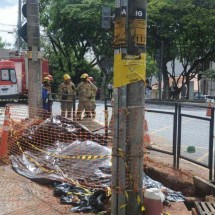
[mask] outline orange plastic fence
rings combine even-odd
[[[33,169],[43,177],[48,177],[54,180],[67,182],[86,189],[89,194],[91,189],[103,189],[108,192],[111,187],[112,143],[113,127],[113,122],[114,118],[110,109],[108,113],[103,111],[97,114],[96,119],[90,118],[85,118],[83,112],[81,122],[75,118],[67,119],[59,116],[60,112],[51,114],[38,109],[30,108],[26,105],[10,105],[5,111],[5,115],[4,124],[3,131],[0,150],[0,157],[12,158],[12,162],[22,163],[21,168],[23,164],[23,160],[29,164],[29,167]],[[125,158],[125,153],[119,149],[117,156],[122,157],[122,160],[126,160],[124,164],[126,167],[131,161],[132,156],[139,156],[143,149],[138,147],[134,155],[130,155]],[[112,189],[118,192],[125,194],[124,187],[129,187],[134,178],[127,171],[126,176],[126,184]],[[147,134],[149,138],[147,120],[144,124],[145,133],[144,138]],[[105,128],[104,121],[108,115],[108,132],[105,132]],[[133,168],[138,172],[137,166]],[[133,189],[139,189],[137,186]],[[28,116],[34,116],[31,118]]]

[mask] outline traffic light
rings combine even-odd
[[[202,74],[198,74],[198,81],[202,79],[202,77],[203,79]]]
[[[27,20],[24,25],[19,29],[18,30],[18,34],[27,44]],[[27,18],[27,7],[25,3],[22,7],[22,13],[25,18]]]
[[[105,29],[110,29],[111,27],[111,8],[109,7],[102,7],[102,28]]]

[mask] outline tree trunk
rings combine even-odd
[[[163,80],[163,90],[162,99],[168,99],[169,97],[169,80],[167,68],[167,62],[164,61],[162,70]]]
[[[189,77],[189,75],[187,76],[186,77],[187,91],[187,93],[186,98],[189,99],[190,83],[189,80],[190,82]]]

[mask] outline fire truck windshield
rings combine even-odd
[[[17,82],[16,75],[16,71],[14,69],[10,69],[10,77],[12,82],[15,83]]]
[[[2,69],[1,72],[1,80],[4,81],[12,81],[10,82],[15,83],[17,82],[16,75],[16,71],[13,69]]]

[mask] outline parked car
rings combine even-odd
[[[198,92],[195,92],[194,95],[194,100],[200,100],[205,101],[205,97],[202,93]]]
[[[204,95],[206,103],[207,102],[214,102],[215,100],[215,96],[209,95]]]

